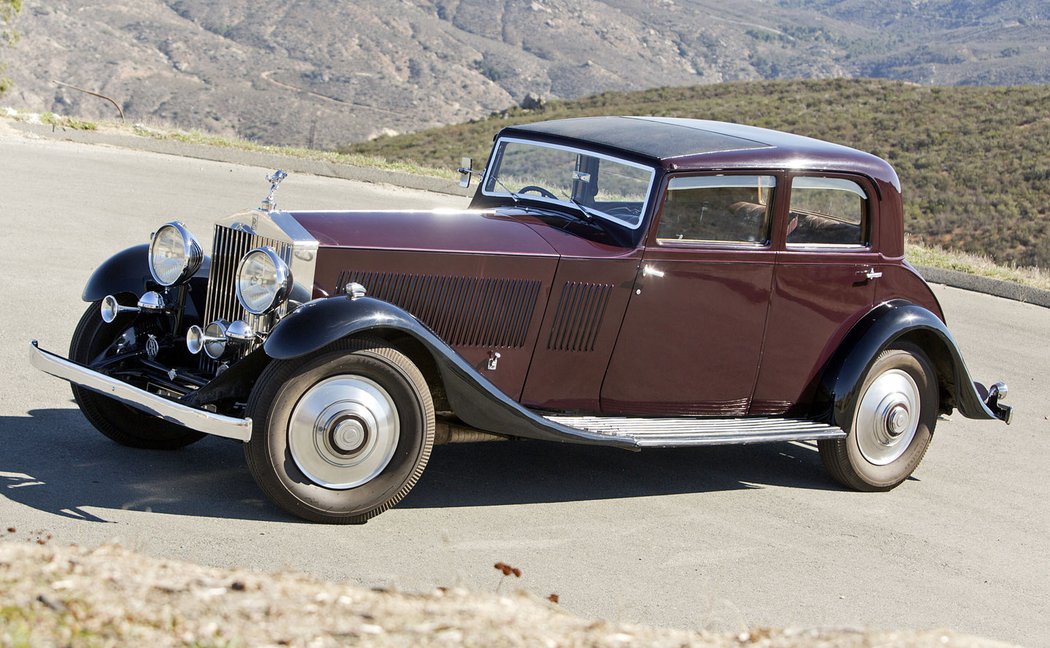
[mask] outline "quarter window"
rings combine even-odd
[[[678,177],[671,179],[664,200],[657,237],[659,243],[696,242],[767,244],[769,239],[770,213],[776,179],[772,176],[712,176]]]
[[[856,182],[841,178],[801,176],[793,179],[786,240],[789,246],[864,246],[868,242],[865,231],[868,209],[868,196]]]

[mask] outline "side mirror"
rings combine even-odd
[[[471,167],[472,161],[470,157],[463,157],[461,160],[461,165],[458,171],[460,174],[459,187],[468,188],[470,184],[471,176],[474,173]]]

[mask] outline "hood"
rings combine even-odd
[[[468,210],[430,210],[426,211],[299,211],[290,213],[323,247],[336,247],[414,251],[472,253],[479,254],[546,256],[558,257],[558,253],[548,241],[526,223],[514,218],[490,211]]]

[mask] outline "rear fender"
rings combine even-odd
[[[1009,422],[1010,408],[998,404],[998,396],[972,380],[956,342],[941,319],[927,309],[902,300],[892,300],[875,307],[851,329],[823,371],[815,400],[814,413],[819,418],[831,420],[844,429],[851,430],[854,408],[866,375],[880,353],[902,341],[912,342],[923,348],[936,368],[941,395],[943,412],[956,408],[969,419],[999,419]]]
[[[590,433],[552,422],[523,407],[501,391],[421,322],[409,313],[390,303],[367,297],[352,299],[345,295],[314,300],[305,304],[279,322],[269,335],[264,345],[265,353],[276,360],[294,359],[315,352],[340,339],[371,333],[382,336],[395,332],[410,336],[423,346],[432,357],[439,371],[450,405],[457,416],[469,426],[492,433],[541,440],[615,446],[634,449],[637,444],[631,439]]]

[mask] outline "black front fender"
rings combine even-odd
[[[853,327],[826,366],[821,378],[815,402],[815,414],[821,418],[828,418],[844,429],[851,430],[854,408],[866,375],[880,353],[899,340],[910,340],[923,348],[936,366],[941,388],[949,397],[947,404],[956,407],[966,417],[976,419],[1001,419],[1009,422],[1010,408],[999,405],[994,395],[986,401],[987,390],[972,380],[957,344],[945,325],[933,312],[909,302],[895,300],[878,305]]]
[[[87,302],[99,301],[108,295],[117,295],[123,293],[131,293],[138,297],[145,291],[147,281],[152,280],[148,264],[148,244],[141,244],[116,253],[95,269],[88,281],[82,294],[82,299]]]
[[[632,449],[638,447],[633,439],[591,433],[555,423],[522,406],[502,392],[427,327],[409,313],[388,302],[366,297],[355,299],[342,296],[314,300],[305,304],[278,323],[265,341],[264,350],[272,359],[285,360],[301,357],[314,352],[342,338],[374,332],[381,333],[394,331],[412,336],[428,350],[439,369],[450,404],[458,417],[470,426],[493,433],[541,440],[617,446]]]
[[[136,298],[148,289],[148,283],[153,281],[149,266],[149,244],[141,244],[126,249],[113,255],[96,268],[88,280],[82,294],[82,299],[87,302],[99,301],[108,295],[133,294]],[[210,257],[205,255],[199,268],[190,282],[197,299],[203,300],[210,269]]]

